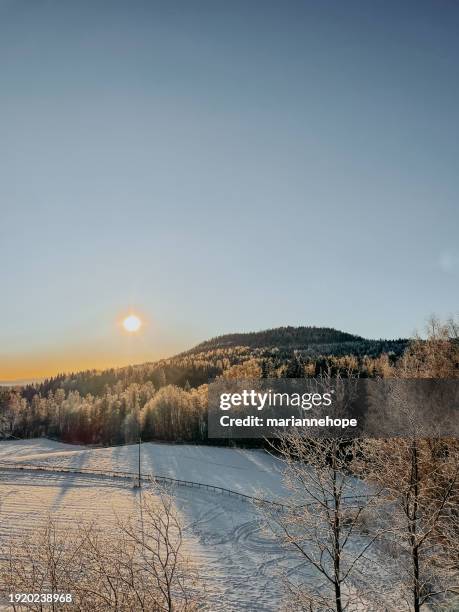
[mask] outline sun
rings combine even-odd
[[[122,323],[122,324],[124,328],[127,332],[132,333],[139,331],[140,327],[141,327],[142,323],[141,319],[137,316],[133,314],[131,314],[125,318]]]

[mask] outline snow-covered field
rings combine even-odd
[[[70,527],[80,520],[96,520],[108,528],[117,516],[134,512],[137,492],[131,480],[105,478],[101,476],[5,469],[8,464],[18,463],[71,469],[106,470],[136,472],[138,465],[138,446],[90,449],[41,439],[37,440],[0,442],[0,538],[22,533],[34,528],[51,514]],[[201,488],[173,487],[175,502],[183,515],[187,551],[200,565],[200,574],[206,585],[210,611],[278,611],[281,605],[282,590],[279,576],[279,567],[293,577],[299,573],[308,580],[309,572],[300,559],[282,549],[273,537],[262,528],[260,511],[252,504],[240,498],[221,494]],[[185,445],[145,443],[142,447],[142,472],[218,486],[272,500],[279,500],[288,495],[283,485],[281,462],[264,451]]]
[[[281,462],[264,451],[235,449],[194,445],[183,445],[144,443],[142,447],[142,472],[219,486],[250,495],[261,495],[266,498],[275,500],[286,496],[286,492],[282,484]],[[10,461],[69,468],[77,470],[88,469],[130,471],[135,472],[138,468],[138,445],[93,449],[60,443],[44,439],[34,440],[8,441],[0,443],[0,462]]]
[[[135,471],[138,465],[137,446],[91,449],[41,439],[37,440],[0,442],[0,493],[1,505],[0,538],[25,532],[34,528],[51,513],[70,527],[79,521],[96,519],[107,527],[117,516],[134,511],[134,504],[137,493],[130,480],[113,480],[86,475],[1,469],[8,463],[35,464],[76,469]],[[200,574],[206,584],[211,610],[279,610],[281,586],[272,569],[277,565],[290,562],[285,553],[272,538],[262,532],[257,509],[240,499],[197,488],[175,487],[173,493],[184,519],[188,551],[201,567]],[[281,463],[265,452],[211,447],[146,443],[142,445],[142,472],[205,483],[271,499],[278,499],[286,494],[282,484]]]

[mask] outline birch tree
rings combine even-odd
[[[295,430],[281,435],[275,449],[283,462],[285,484],[290,493],[285,510],[281,512],[263,510],[268,524],[287,550],[293,551],[304,564],[308,575],[295,580],[284,575],[288,606],[294,605],[297,610],[343,611],[356,609],[379,610],[386,609],[372,586],[371,567],[368,563],[369,551],[380,533],[367,529],[367,521],[379,497],[379,491],[375,488],[371,494],[366,494],[361,483],[350,473],[350,466],[361,451],[361,443],[357,440],[305,438],[299,431]],[[315,576],[309,577],[312,569]]]

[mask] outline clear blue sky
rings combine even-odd
[[[116,364],[169,355],[208,337],[227,332],[256,330],[286,324],[325,325],[371,337],[403,337],[422,327],[430,312],[445,316],[459,312],[459,277],[459,3],[455,1],[225,1],[0,0],[0,257],[1,265],[0,334],[0,379],[36,376],[59,369]],[[136,339],[121,336],[115,322],[130,307],[141,313],[148,323]]]

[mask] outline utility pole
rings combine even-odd
[[[136,409],[137,417],[138,439],[138,485],[140,489],[141,487],[141,438],[140,417],[140,408],[137,400],[136,405],[137,403],[137,411]]]
[[[142,495],[141,486],[142,488],[141,479],[141,437],[140,414],[140,409],[139,404],[137,399],[136,404],[137,409],[136,411],[137,415],[138,437],[138,476],[139,498],[140,515],[141,525],[142,543],[143,549],[145,546],[145,534],[143,516],[143,506]]]
[[[141,486],[141,439],[140,428],[139,426],[138,439],[138,479],[139,489]]]

